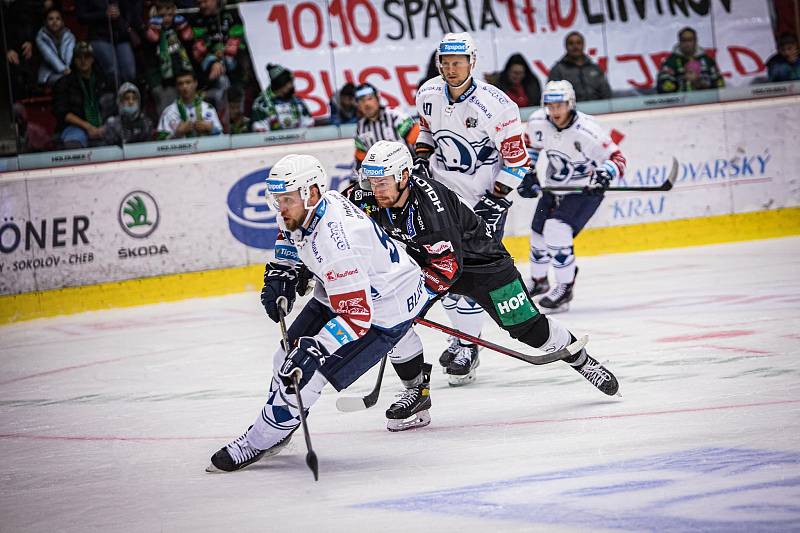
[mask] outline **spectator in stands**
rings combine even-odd
[[[227,121],[228,109],[227,91],[232,86],[245,87],[248,80],[249,60],[244,32],[244,27],[237,10],[222,10],[221,0],[197,0],[198,12],[190,19],[195,39],[192,50],[194,61],[198,65],[201,85],[205,90],[206,98],[213,103],[222,119]]]
[[[778,53],[772,56],[767,62],[768,78],[770,82],[779,82],[800,80],[800,55],[798,52],[798,41],[795,35],[786,33],[780,36],[778,42]]]
[[[187,20],[181,15],[176,14],[177,8],[174,0],[155,0],[156,16],[150,18],[145,34],[145,76],[155,103],[156,113],[159,117],[164,109],[177,98],[175,87],[175,76],[178,72],[194,70],[187,48],[190,48],[193,37],[192,30]]]
[[[314,125],[314,121],[305,103],[295,95],[292,73],[283,66],[270,63],[266,66],[270,79],[270,85],[254,101],[251,112],[252,130],[260,132],[275,130],[310,127]]]
[[[198,81],[193,71],[179,72],[176,78],[177,100],[163,110],[158,127],[158,139],[169,139],[215,135],[222,134],[222,126],[216,111],[213,106],[203,100],[197,93]]]
[[[347,82],[338,92],[334,94],[330,102],[330,109],[331,123],[336,125],[356,123],[358,120],[358,111],[355,99],[355,84]]]
[[[112,87],[102,72],[95,65],[92,45],[82,41],[75,46],[70,74],[61,78],[54,87],[53,111],[57,118],[61,141],[67,149],[102,145],[104,141],[104,117],[113,106]]]
[[[249,133],[251,130],[251,121],[244,111],[245,97],[244,90],[236,86],[232,86],[228,93],[230,121],[230,134]]]
[[[142,28],[143,0],[75,0],[78,21],[89,28],[89,40],[94,50],[95,56],[100,66],[108,77],[116,83],[121,83],[134,80],[136,76],[136,68],[131,39],[138,39]]]
[[[405,144],[413,156],[415,152],[415,146],[419,131],[419,126],[409,115],[399,109],[387,109],[381,103],[379,93],[375,87],[368,83],[363,83],[356,88],[356,99],[361,118],[358,122],[354,140],[355,146],[355,170],[359,170],[367,152],[372,145],[381,140],[397,141]]]
[[[549,76],[550,81],[568,80],[574,88],[577,101],[585,101],[605,99],[611,98],[611,90],[605,75],[598,65],[593,62],[584,52],[585,42],[583,35],[579,32],[573,30],[565,37],[565,45],[566,53],[551,69]]]
[[[118,114],[108,118],[105,125],[105,140],[108,145],[149,141],[153,140],[153,128],[152,123],[141,110],[141,99],[139,90],[133,83],[127,82],[122,84],[117,92],[117,106]]]
[[[36,44],[42,59],[39,69],[38,76],[38,84],[51,86],[64,76],[69,74],[76,40],[74,35],[64,24],[61,10],[56,7],[50,7],[45,14],[45,24],[39,31],[36,38]]]
[[[541,94],[541,86],[538,79],[531,70],[523,56],[520,54],[513,54],[508,60],[503,70],[500,74],[497,86],[517,104],[521,108],[536,106],[540,106]]]
[[[674,48],[672,54],[666,59],[662,65],[657,78],[657,91],[661,93],[684,92],[724,87],[724,82],[716,63],[697,43],[697,32],[688,26],[678,32],[678,43]]]
[[[4,12],[4,28],[6,51],[6,60],[8,64],[13,99],[17,100],[29,97],[37,85],[37,76],[34,58],[36,31],[40,28],[45,5],[42,0],[16,0],[3,6]]]

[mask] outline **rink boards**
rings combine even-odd
[[[264,179],[270,166],[287,153],[308,153],[317,156],[327,168],[334,188],[342,188],[351,175],[352,142],[340,140],[71,167],[6,174],[0,184],[0,323],[84,311],[258,289],[277,231],[274,214],[264,202]],[[612,131],[629,163],[624,185],[658,185],[664,180],[673,155],[681,164],[675,188],[667,193],[610,193],[576,243],[577,254],[592,255],[705,244],[800,234],[800,187],[797,176],[800,160],[794,140],[800,137],[800,96],[775,99],[600,116],[601,122]],[[536,202],[516,197],[508,220],[506,244],[517,259],[527,260],[529,224]]]

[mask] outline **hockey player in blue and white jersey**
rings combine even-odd
[[[590,116],[577,110],[574,90],[569,81],[550,81],[545,87],[542,97],[542,107],[530,116],[526,130],[528,150],[533,162],[533,171],[526,175],[518,190],[522,197],[535,198],[542,192],[535,168],[536,162],[542,153],[547,158],[546,185],[584,187],[582,192],[559,193],[544,192],[538,203],[532,222],[530,265],[531,282],[529,288],[532,296],[547,293],[538,303],[543,312],[568,311],[578,270],[573,248],[573,240],[597,210],[610,183],[624,174],[627,161],[606,130]],[[551,291],[548,279],[548,269],[552,263],[556,284]]]
[[[458,194],[485,222],[496,238],[501,239],[510,202],[505,196],[521,183],[529,165],[524,139],[524,131],[517,105],[499,89],[474,78],[478,52],[469,33],[448,33],[438,45],[436,60],[441,75],[424,83],[417,92],[416,105],[420,123],[420,132],[416,146],[417,157],[428,161],[432,177]],[[477,303],[468,297],[449,296],[442,301],[451,320],[459,330],[479,337],[485,314]],[[477,347],[472,344],[461,344],[452,337],[449,346],[439,361],[450,375],[463,375],[473,370],[477,357]]]
[[[317,280],[313,296],[288,329],[289,346],[280,346],[273,356],[274,368],[267,401],[251,427],[242,435],[215,453],[207,472],[238,470],[266,456],[274,455],[287,444],[293,432],[300,424],[296,394],[290,376],[298,368],[303,372],[299,384],[304,407],[309,410],[319,397],[324,386],[329,382],[337,391],[346,388],[397,345],[403,343],[403,352],[413,359],[422,353],[422,342],[410,326],[429,300],[421,269],[376,223],[336,191],[327,191],[327,174],[317,159],[308,155],[288,155],[272,167],[266,184],[270,201],[280,215],[277,219],[281,231],[275,245],[275,259],[267,264],[261,298],[270,319],[279,322],[278,298],[286,297],[290,310],[296,296],[299,270],[304,265]],[[428,402],[417,405],[413,427],[426,424]],[[427,393],[430,370],[414,378],[415,386]],[[406,429],[402,420],[390,420],[388,429]]]

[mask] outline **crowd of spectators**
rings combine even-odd
[[[224,0],[6,0],[3,5],[7,68],[14,105],[13,112],[22,151],[76,148],[155,140],[309,127],[315,124],[358,124],[365,116],[354,83],[346,83],[330,97],[328,118],[314,120],[305,102],[296,95],[291,67],[272,62],[265,66],[269,82],[262,92],[258,86],[242,22],[235,6],[223,7]],[[661,66],[653,90],[662,93],[702,90],[724,87],[724,80],[714,59],[701,45],[696,30],[687,27],[679,31],[677,44]],[[612,92],[604,69],[586,53],[586,40],[580,32],[569,32],[564,41],[564,55],[549,68],[547,80],[570,80],[579,102],[612,98]],[[483,73],[487,81],[500,87],[520,108],[540,105],[542,83],[532,69],[531,59],[513,52],[500,72]],[[797,37],[786,33],[778,38],[778,51],[767,63],[769,81],[800,80],[800,60]],[[433,53],[419,84],[439,74]]]

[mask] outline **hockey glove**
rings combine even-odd
[[[542,190],[535,168],[531,168],[523,179],[521,184],[517,187],[517,191],[520,196],[524,198],[536,198],[541,194]]]
[[[512,204],[512,202],[502,197],[497,196],[487,191],[473,208],[474,212],[483,219],[493,235],[500,239],[502,239],[508,209]]]
[[[315,279],[310,270],[302,263],[297,269],[297,282],[296,293],[301,296],[304,296],[314,289]]]
[[[599,168],[594,170],[593,174],[588,185],[583,190],[588,194],[598,196],[602,195],[609,187],[612,177],[605,169]]]
[[[270,319],[277,323],[280,320],[277,300],[281,295],[287,298],[287,306],[286,313],[288,314],[291,310],[296,297],[297,277],[294,268],[284,265],[268,262],[264,277],[264,286],[261,292],[261,301]]]
[[[305,336],[299,338],[297,345],[286,357],[278,373],[278,374],[288,393],[292,394],[296,394],[292,377],[293,374],[299,371],[298,384],[301,391],[309,381],[317,369],[324,364],[325,358],[329,356],[327,349],[316,339],[312,337]]]

